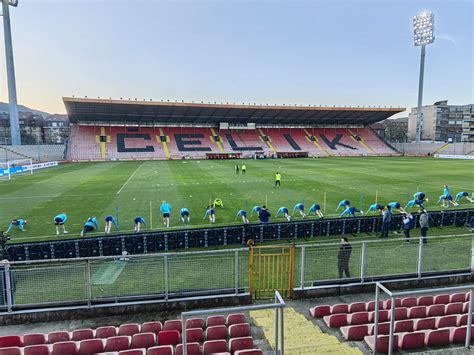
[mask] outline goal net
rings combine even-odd
[[[32,159],[18,159],[20,160],[15,160],[4,162],[0,162],[0,178],[6,179],[10,179],[14,176],[22,174],[33,174]]]

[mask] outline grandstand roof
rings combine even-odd
[[[395,114],[405,111],[405,108],[355,107],[291,106],[247,105],[198,103],[168,102],[100,99],[62,97],[71,123],[123,123],[146,124],[153,123],[176,124],[193,124],[200,125],[227,122],[231,124],[241,124],[254,123],[258,125],[283,124],[306,125],[351,124],[368,125],[385,119]]]

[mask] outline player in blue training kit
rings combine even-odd
[[[262,210],[262,207],[258,206],[256,206],[252,209],[251,216],[249,217],[253,217],[254,215],[254,214],[258,216],[260,211]]]
[[[188,209],[186,208],[181,208],[180,213],[181,220],[183,224],[188,223],[190,223],[190,214]]]
[[[99,228],[96,217],[90,217],[85,223],[83,227],[83,229],[80,234],[81,237],[83,237],[86,233],[91,232],[98,229]]]
[[[344,217],[349,216],[355,217],[355,213],[359,213],[363,214],[363,211],[359,210],[355,207],[351,207],[349,206],[341,213],[340,217]]]
[[[59,226],[62,226],[63,228],[63,232],[64,234],[68,234],[68,232],[65,227],[65,224],[67,220],[67,216],[64,211],[63,213],[56,215],[53,220],[56,228],[56,234],[58,237],[59,233]]]
[[[134,231],[137,233],[139,233],[141,228],[142,223],[145,227],[146,226],[146,222],[144,218],[142,217],[136,217],[134,220]]]
[[[405,207],[405,209],[409,208],[410,207],[414,207],[418,205],[419,207],[424,208],[423,204],[424,204],[425,201],[428,201],[428,199],[425,200],[426,195],[422,192],[418,192],[414,194],[414,196],[413,200],[410,200]]]
[[[319,204],[313,204],[310,208],[308,212],[308,215],[315,214],[313,215],[317,215],[321,218],[323,218],[323,213],[321,212],[321,208]]]
[[[209,218],[210,223],[215,223],[216,219],[216,215],[215,210],[213,207],[214,206],[207,206],[206,209],[206,211],[203,219]]]
[[[386,205],[390,206],[391,210],[394,211],[395,209],[402,212],[402,213],[406,213],[406,211],[401,207],[401,203],[397,202],[391,202]]]
[[[451,203],[456,206],[459,204],[453,200],[453,198],[449,191],[448,185],[446,185],[444,186],[443,195],[440,196],[438,201],[437,204],[439,204],[442,202],[445,208],[449,207],[449,203]]]
[[[241,218],[244,224],[248,224],[249,222],[249,220],[247,218],[247,212],[244,210],[239,210],[237,213],[236,218]]]
[[[304,211],[304,205],[301,203],[297,203],[294,207],[292,215],[294,215],[296,210],[298,210],[302,217],[303,218],[307,217],[306,216],[305,212]]]
[[[289,221],[291,220],[291,215],[290,217],[289,212],[287,208],[285,207],[280,207],[277,212],[276,215],[277,219],[281,213],[282,214],[283,214],[285,218]]]
[[[379,204],[373,204],[371,205],[370,205],[368,210],[367,213],[373,212],[377,212],[377,211],[381,213],[384,208],[384,206]]]
[[[473,192],[473,197],[469,197],[469,193],[464,191],[463,191],[456,194],[455,201],[459,203],[462,199],[462,198],[466,198],[469,202],[473,203],[474,201],[474,194]]]
[[[160,213],[162,214],[163,220],[164,225],[168,228],[169,228],[170,222],[170,216],[172,209],[171,205],[165,201],[162,201],[162,203],[160,207]]]
[[[15,226],[18,227],[19,230],[24,231],[25,231],[24,227],[26,226],[27,222],[27,220],[25,219],[13,219],[9,225],[8,229],[4,232],[7,233],[9,233]]]
[[[337,211],[341,208],[342,208],[346,209],[349,205],[350,207],[350,201],[346,199],[345,199],[341,201],[340,201],[336,210]]]
[[[106,234],[110,234],[112,226],[113,224],[117,230],[119,229],[118,225],[115,219],[112,215],[109,215],[105,217],[105,232]]]

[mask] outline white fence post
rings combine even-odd
[[[423,255],[423,238],[419,237],[418,255],[417,272],[418,278],[421,278],[422,276],[422,271],[423,265],[422,261]]]
[[[12,312],[13,301],[12,292],[12,282],[10,272],[10,264],[8,260],[1,261],[3,264],[5,276],[5,284],[4,286],[6,293],[7,309],[9,313]]]
[[[165,300],[168,301],[169,293],[169,286],[168,267],[168,257],[166,254],[164,257],[164,271],[165,289]]]
[[[366,261],[366,242],[364,241],[362,242],[361,253],[361,260],[360,271],[360,275],[361,283],[363,283],[364,282]]]
[[[235,262],[234,266],[235,280],[235,294],[238,295],[239,289],[239,252],[237,251],[235,251]]]
[[[86,294],[88,307],[91,307],[92,295],[92,291],[91,272],[91,265],[89,260],[86,260],[85,268]]]
[[[300,274],[301,278],[300,279],[301,287],[302,291],[304,289],[305,275],[305,253],[306,247],[304,246],[302,246],[301,251],[301,259],[300,264],[301,262],[300,269]]]

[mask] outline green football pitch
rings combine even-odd
[[[91,216],[96,216],[100,225],[99,233],[103,231],[104,217],[117,211],[121,231],[132,231],[134,217],[143,216],[147,222],[145,229],[164,229],[158,209],[162,200],[169,201],[173,208],[170,228],[182,228],[178,213],[181,207],[189,208],[191,216],[191,227],[209,226],[209,222],[203,218],[206,206],[215,198],[222,198],[224,208],[217,208],[217,226],[242,223],[235,217],[238,209],[245,209],[250,213],[253,206],[267,204],[274,218],[278,207],[285,206],[292,210],[296,203],[303,202],[307,208],[314,203],[319,203],[323,208],[326,216],[337,216],[336,208],[339,201],[345,198],[350,200],[352,205],[365,210],[373,203],[386,203],[397,200],[404,205],[417,190],[425,192],[429,200],[426,206],[429,210],[441,209],[436,203],[443,190],[443,185],[448,184],[453,195],[460,191],[474,192],[474,162],[470,161],[423,158],[389,157],[361,157],[349,158],[336,157],[316,159],[252,160],[205,160],[109,162],[66,164],[0,182],[0,222],[5,230],[12,218],[28,219],[27,231],[12,230],[13,241],[22,242],[56,239],[53,218],[57,213],[66,212],[68,216],[67,228],[71,234],[60,238],[77,237],[85,220]],[[247,173],[237,175],[234,169],[235,163],[247,165]],[[283,175],[281,188],[274,188],[274,176],[277,171]],[[474,206],[465,201],[462,207]]]

